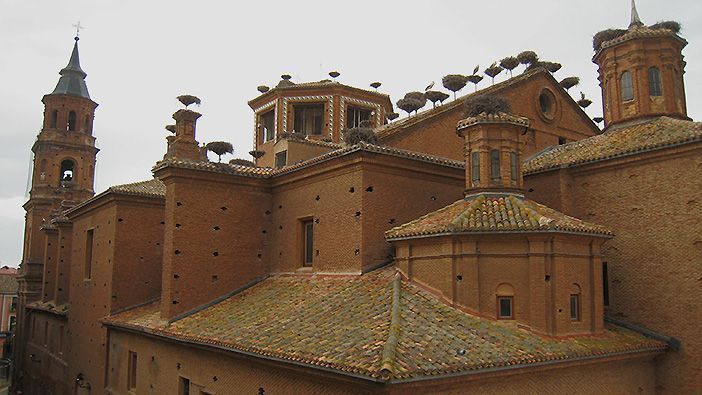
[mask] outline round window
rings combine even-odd
[[[553,121],[557,112],[557,105],[556,100],[554,95],[551,91],[547,89],[543,89],[540,93],[538,97],[538,108],[543,119],[547,121]]]

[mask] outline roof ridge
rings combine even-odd
[[[393,290],[391,312],[391,319],[388,331],[388,337],[383,349],[380,370],[383,375],[387,377],[396,375],[396,361],[397,347],[399,340],[400,325],[401,279],[399,271],[394,277],[392,281],[392,286]]]

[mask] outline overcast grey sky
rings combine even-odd
[[[67,64],[75,33],[72,24],[81,21],[80,55],[92,99],[99,103],[93,127],[99,149],[95,189],[97,193],[112,185],[152,178],[150,168],[165,153],[165,125],[172,122],[171,114],[181,106],[174,98],[181,93],[195,94],[203,100],[197,138],[201,142],[224,140],[234,143],[236,157],[248,158],[252,143],[253,115],[246,102],[257,95],[257,85],[275,85],[281,74],[290,74],[297,82],[323,79],[331,69],[341,71],[340,82],[365,88],[373,81],[383,82],[380,91],[390,94],[393,104],[408,91],[418,90],[450,73],[469,74],[478,63],[483,69],[494,61],[529,48],[545,59],[564,64],[555,78],[578,75],[582,84],[570,91],[576,96],[580,90],[595,102],[586,110],[592,116],[602,115],[591,41],[592,34],[609,27],[626,28],[629,21],[629,0],[599,0],[407,1],[248,1],[244,2],[96,0],[0,0],[0,109],[2,148],[0,163],[5,178],[0,187],[0,265],[18,266],[21,256],[24,209],[31,157],[30,148],[41,126],[43,106],[40,98],[54,89],[59,70]],[[687,66],[685,74],[689,115],[698,121],[702,116],[702,6],[700,0],[637,0],[638,12],[646,25],[662,20],[677,20],[683,24],[682,36],[690,43],[684,51]],[[478,87],[491,84],[488,77]],[[507,78],[504,72],[495,81]],[[460,93],[473,91],[469,86]]]

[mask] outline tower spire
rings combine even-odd
[[[635,0],[631,0],[631,19],[630,23],[629,28],[640,26],[644,26],[643,25],[642,21],[641,21],[636,8]]]
[[[70,59],[67,66],[60,71],[61,76],[52,94],[66,94],[90,99],[85,79],[87,75],[82,69],[80,65],[78,46],[79,37],[77,35],[74,39],[75,41]]]

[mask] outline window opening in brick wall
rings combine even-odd
[[[517,156],[516,152],[510,152],[510,176],[512,181],[516,182],[517,180]]]
[[[634,99],[633,86],[632,76],[630,71],[624,71],[621,76],[621,89],[622,101],[629,101]]]
[[[347,114],[347,127],[350,128],[359,127],[362,121],[370,120],[371,115],[372,111],[371,110],[353,107],[348,107]]]
[[[135,390],[137,385],[137,362],[138,360],[137,353],[133,351],[129,351],[128,368],[128,390]]]
[[[179,377],[178,392],[179,395],[189,395],[190,393],[190,380],[184,377]]]
[[[74,111],[70,111],[69,113],[67,125],[67,130],[70,131],[74,131],[76,130],[77,116],[75,112]]]
[[[274,110],[271,110],[264,113],[259,116],[259,120],[261,139],[261,143],[273,140],[275,135],[275,117]]]
[[[89,280],[92,278],[92,265],[93,253],[94,233],[94,229],[90,229],[86,231],[85,257],[84,272],[84,279]]]
[[[608,271],[608,267],[607,262],[603,262],[602,265],[602,269],[603,291],[604,306],[609,306],[609,290]]]
[[[661,96],[662,94],[660,74],[659,70],[655,67],[651,67],[649,70],[649,96]]]
[[[313,222],[311,219],[302,221],[303,237],[303,266],[310,267],[312,266],[314,253],[313,228],[314,230]]]
[[[279,169],[285,166],[287,161],[287,151],[282,151],[280,152],[275,154],[275,166],[278,170]]]
[[[476,183],[480,181],[480,153],[478,152],[472,152],[471,155],[471,178],[472,182]]]
[[[64,182],[68,182],[73,180],[74,176],[74,171],[75,165],[73,161],[69,159],[66,159],[61,162],[60,181]]]
[[[294,108],[294,130],[296,133],[300,133],[304,135],[321,135],[322,133],[324,108],[324,104],[312,104],[310,105],[296,105]]]
[[[497,298],[498,304],[498,319],[513,319],[513,296],[500,296]]]
[[[579,321],[580,319],[580,298],[579,294],[571,294],[570,297],[570,317],[572,321]]]
[[[490,152],[491,166],[491,179],[494,180],[498,180],[501,178],[500,175],[500,152],[497,150],[491,150]]]

